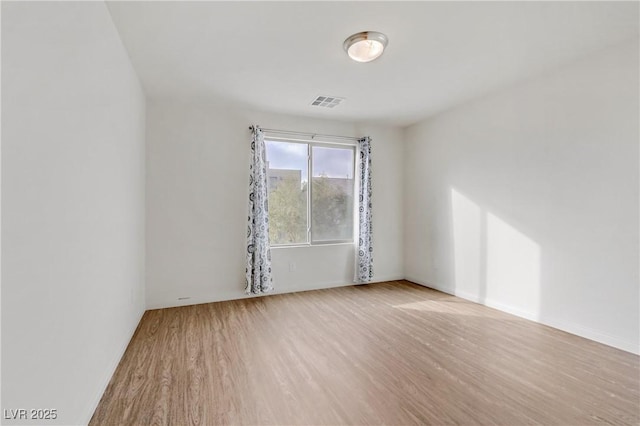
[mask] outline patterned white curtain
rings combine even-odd
[[[371,140],[368,136],[358,140],[359,164],[360,177],[359,186],[358,227],[359,234],[355,264],[355,276],[354,281],[357,283],[363,283],[370,282],[373,277],[372,217],[372,205],[371,198],[372,194],[371,179]]]
[[[245,293],[250,294],[259,294],[269,292],[273,290],[269,236],[269,221],[267,185],[266,152],[263,133],[259,126],[252,126],[251,161],[249,168],[249,190],[248,215],[246,265],[246,284]]]

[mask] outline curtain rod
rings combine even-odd
[[[300,132],[283,130],[262,128],[258,126],[264,132],[280,134],[291,135],[308,136],[312,138],[310,139],[315,139],[317,137],[325,138],[340,139],[357,141],[362,138],[354,137],[322,134],[314,133]],[[249,129],[252,130],[254,126],[249,126]]]

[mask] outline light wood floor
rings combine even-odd
[[[142,424],[203,425],[232,424],[456,424],[549,425],[640,424],[639,357],[404,281],[315,291],[151,311],[146,312],[91,421],[90,425]]]

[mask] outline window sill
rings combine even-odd
[[[341,246],[352,246],[355,244],[352,240],[351,242],[325,243],[327,244],[307,244],[287,245],[283,245],[269,246],[273,250],[285,249],[302,248],[314,248],[318,247]]]

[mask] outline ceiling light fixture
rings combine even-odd
[[[370,62],[381,56],[388,43],[388,37],[380,32],[368,31],[357,33],[352,35],[345,40],[343,46],[350,58],[358,62]]]

